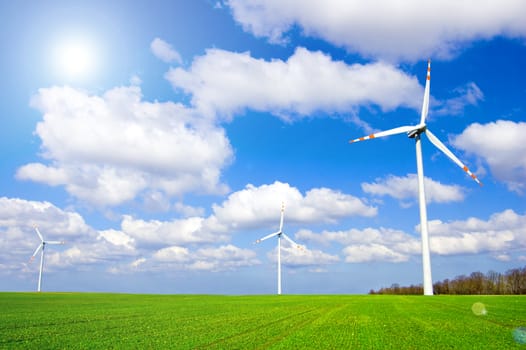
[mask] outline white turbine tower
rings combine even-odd
[[[433,291],[431,269],[426,206],[424,183],[424,177],[422,155],[420,139],[422,133],[426,134],[430,142],[450,158],[456,164],[460,167],[472,178],[481,185],[483,185],[472,172],[428,129],[425,123],[429,107],[430,83],[430,61],[428,61],[428,65],[424,97],[421,115],[420,124],[413,126],[404,126],[380,132],[356,139],[350,141],[350,143],[386,136],[404,133],[407,133],[408,137],[415,139],[416,147],[416,155],[418,182],[419,205],[421,225],[422,253],[423,277],[424,295],[433,295]]]
[[[33,261],[38,252],[41,251],[40,267],[39,271],[38,286],[37,291],[40,292],[41,290],[42,274],[43,270],[45,245],[50,244],[64,244],[64,241],[48,241],[44,240],[44,239],[38,228],[38,227],[35,226],[35,230],[41,241],[41,242],[35,251],[30,260],[30,262]]]
[[[282,203],[281,210],[281,216],[280,220],[279,231],[270,234],[260,239],[256,240],[256,244],[273,237],[276,236],[278,237],[278,249],[277,247],[278,257],[277,284],[277,294],[280,295],[282,291],[281,288],[281,238],[284,238],[294,246],[299,249],[303,249],[303,247],[295,242],[283,232],[284,208],[284,203]]]

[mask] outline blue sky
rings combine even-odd
[[[414,141],[402,134],[350,145],[347,141],[377,131],[418,123],[422,104],[427,62],[431,58],[431,101],[427,126],[483,181],[481,188],[424,137],[423,146],[433,281],[477,271],[502,271],[526,264],[526,147],[522,136],[526,131],[525,113],[526,5],[520,0],[480,4],[475,1],[407,2],[395,8],[390,2],[316,1],[200,1],[91,1],[1,2],[1,23],[0,161],[0,290],[35,291],[39,264],[27,262],[40,241],[32,226],[37,225],[47,240],[66,240],[65,245],[48,247],[42,290],[180,293],[264,294],[276,291],[276,241],[252,242],[278,229],[281,203],[285,205],[284,232],[307,249],[300,250],[283,243],[283,293],[364,293],[393,283],[418,284],[422,281]]]

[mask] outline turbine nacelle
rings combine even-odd
[[[407,133],[408,138],[414,138],[422,133],[426,131],[427,127],[425,124],[424,124],[416,127],[415,129],[408,132]]]

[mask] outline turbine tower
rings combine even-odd
[[[299,249],[303,250],[303,247],[295,242],[283,232],[284,208],[284,204],[282,201],[281,212],[280,223],[279,227],[279,231],[270,234],[262,238],[255,241],[255,245],[267,239],[277,236],[278,238],[278,246],[277,250],[278,254],[278,259],[277,280],[277,294],[280,295],[282,294],[281,281],[281,239],[284,238],[294,246]]]
[[[403,133],[407,133],[408,137],[415,139],[416,149],[417,176],[418,178],[418,192],[421,228],[422,252],[423,279],[424,295],[433,295],[433,290],[431,268],[426,205],[424,183],[424,175],[421,145],[421,134],[425,134],[431,143],[441,151],[466,172],[473,180],[482,185],[478,178],[427,128],[426,122],[426,118],[428,114],[430,89],[430,59],[428,63],[426,82],[422,109],[420,123],[414,126],[403,126],[373,134],[349,141],[351,143],[359,141]]]
[[[44,256],[45,246],[48,244],[53,244],[57,245],[60,244],[64,244],[64,241],[48,241],[44,240],[44,239],[38,228],[38,227],[35,226],[35,230],[41,241],[41,242],[35,251],[30,260],[31,263],[40,250],[41,252],[40,265],[38,283],[37,291],[39,292],[41,291],[42,273],[43,272]]]

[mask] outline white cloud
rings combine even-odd
[[[63,269],[72,267],[77,270],[85,270],[103,266],[111,268],[112,266],[119,265],[122,261],[137,258],[138,250],[133,239],[122,232],[110,229],[111,230],[100,231],[95,239],[91,237],[77,240],[71,242],[67,241],[63,250],[50,252],[46,253],[46,266]]]
[[[487,221],[476,218],[470,218],[466,220],[444,223],[439,220],[433,220],[428,222],[431,246],[433,252],[444,255],[469,253],[474,254],[482,252],[494,252],[503,254],[511,249],[526,250],[526,215],[521,215],[516,213],[512,210],[506,210],[502,212],[493,214]]]
[[[448,99],[440,103],[431,113],[432,116],[437,115],[461,115],[466,107],[467,106],[476,106],[478,102],[484,99],[484,94],[476,84],[471,82],[464,86],[456,88],[454,91],[458,96]]]
[[[439,236],[430,239],[433,252],[441,255],[462,254],[476,254],[480,252],[495,251],[502,251],[510,248],[510,244],[514,241],[514,235],[510,232],[488,232],[478,233],[466,232],[453,236]]]
[[[209,116],[219,114],[227,118],[246,109],[261,111],[269,111],[285,119],[298,118],[320,111],[329,112],[351,112],[355,107],[377,105],[383,110],[392,110],[401,106],[418,109],[423,91],[417,80],[391,65],[380,62],[365,65],[357,64],[349,65],[340,61],[335,61],[329,56],[319,51],[313,52],[303,48],[297,48],[292,56],[285,61],[276,59],[268,61],[252,57],[249,53],[238,53],[215,49],[207,50],[206,55],[195,58],[188,71],[180,67],[170,69],[166,76],[175,89],[181,89],[192,95],[192,104],[202,113]]]
[[[308,191],[303,195],[298,189],[285,183],[276,182],[269,185],[262,185],[258,187],[247,185],[245,189],[230,194],[227,199],[220,204],[214,204],[212,208],[213,213],[209,217],[197,216],[190,216],[186,218],[167,221],[137,219],[125,214],[121,223],[121,230],[123,235],[117,238],[129,243],[134,242],[138,246],[152,246],[159,247],[167,245],[176,246],[201,245],[228,241],[233,233],[248,229],[278,226],[282,200],[285,204],[285,231],[288,224],[309,223],[335,223],[339,220],[351,216],[376,216],[377,209],[368,205],[356,197],[326,188],[315,188]],[[111,237],[106,231],[107,240],[117,236],[115,232]],[[185,208],[192,211],[197,209]]]
[[[400,2],[386,0],[366,1],[330,0],[326,1],[276,0],[230,0],[227,4],[231,8],[234,19],[242,25],[244,30],[258,37],[266,37],[272,42],[287,42],[286,35],[293,26],[298,26],[304,35],[320,38],[366,56],[394,60],[418,60],[424,57],[434,57],[447,58],[457,53],[463,44],[482,39],[489,39],[499,36],[524,38],[526,34],[526,23],[523,19],[523,15],[526,11],[526,3],[521,0],[505,0],[497,2],[472,0],[464,1],[448,0],[439,2],[411,0]]]
[[[249,185],[244,189],[233,193],[219,205],[213,205],[212,213],[209,217],[195,216],[167,221],[137,219],[127,215],[123,216],[120,230],[110,230],[100,231],[98,241],[106,242],[111,247],[120,247],[128,252],[128,256],[136,260],[109,268],[112,273],[128,272],[135,269],[148,270],[161,270],[169,267],[157,263],[167,264],[178,269],[201,270],[215,271],[253,265],[259,262],[252,251],[238,248],[230,244],[217,247],[204,245],[228,242],[232,234],[247,229],[269,226],[277,226],[279,222],[280,208],[282,199],[286,204],[285,227],[290,223],[308,223],[319,222],[334,223],[343,218],[354,215],[369,216],[376,216],[376,208],[367,205],[355,197],[325,188],[315,188],[303,194],[296,188],[282,182],[276,182],[270,185],[255,186]],[[295,248],[288,249],[285,243],[283,257],[284,264],[291,266],[318,266],[337,262],[339,258],[321,251],[307,249],[300,252]],[[62,254],[62,264],[67,264],[74,258],[79,258],[85,263],[93,263],[100,255],[88,255],[81,258],[79,251],[69,250],[67,254]],[[157,249],[151,257],[134,264],[137,259],[137,253],[146,254],[153,249]],[[111,256],[109,249],[105,250],[99,247],[96,251],[104,251]],[[181,210],[194,210],[181,204]],[[197,245],[202,247],[196,250],[191,249]]]
[[[199,244],[226,241],[229,237],[220,233],[218,229],[209,223],[215,220],[198,217],[192,217],[167,221],[151,220],[147,221],[139,219],[135,219],[129,215],[125,215],[121,223],[121,228],[124,233],[136,240],[140,244],[161,246],[168,245],[178,245]]]
[[[108,230],[100,231],[98,239],[100,240],[103,239],[107,241],[116,246],[121,246],[126,249],[133,249],[135,245],[135,240],[131,237],[120,231],[110,229]]]
[[[467,152],[475,155],[488,164],[492,174],[496,179],[505,183],[509,190],[519,193],[523,193],[526,189],[526,142],[524,142],[524,135],[526,135],[526,123],[501,120],[482,125],[478,123],[472,124],[465,129],[461,134],[452,139],[452,144],[457,147]]]
[[[157,251],[153,254],[153,258],[161,262],[171,262],[180,263],[187,262],[191,260],[191,256],[189,252],[188,248],[177,246],[172,246],[164,248]]]
[[[144,258],[140,258],[135,260],[129,265],[133,268],[137,268],[146,262],[146,259]]]
[[[410,242],[414,241],[414,237],[400,230],[391,229],[380,227],[382,228],[366,228],[362,230],[356,229],[333,231],[323,231],[320,233],[315,233],[309,230],[300,230],[295,234],[295,238],[302,241],[312,242],[318,244],[327,245],[332,243],[336,243],[344,245],[363,244],[371,244],[378,243],[386,245],[396,245],[405,242]],[[397,250],[412,254],[418,252],[420,244],[418,242],[418,247],[410,245],[398,245]]]
[[[155,56],[165,62],[170,63],[174,62],[175,63],[182,64],[182,59],[180,55],[170,44],[159,38],[155,38],[150,45],[152,52]]]
[[[499,254],[494,257],[495,259],[500,261],[507,262],[511,260],[511,257],[507,254]]]
[[[63,250],[52,252],[46,255],[46,264],[56,268],[67,268],[74,267],[80,270],[87,269],[91,266],[109,266],[111,271],[113,266],[120,264],[121,261],[137,257],[139,247],[134,238],[120,231],[112,229],[98,231],[92,230],[93,234],[70,241],[67,240]]]
[[[281,250],[281,263],[286,266],[293,267],[317,267],[336,263],[340,260],[338,256],[326,253],[319,250],[313,250],[303,247],[299,250],[296,246],[292,246],[284,241],[282,241]],[[274,263],[277,263],[277,246],[267,254],[268,259]]]
[[[266,225],[279,223],[281,205],[282,201],[285,206],[285,225],[292,223],[334,223],[343,218],[350,216],[365,216],[370,217],[376,215],[377,209],[368,205],[358,198],[328,188],[315,188],[308,191],[303,195],[298,189],[286,183],[277,181],[272,184],[259,186],[247,185],[245,189],[233,193],[220,205],[213,205],[214,215],[220,223],[233,229],[254,228]]]
[[[16,237],[19,238],[26,235],[36,242],[39,240],[34,230],[34,226],[38,226],[45,238],[50,240],[67,239],[91,233],[91,228],[87,225],[81,215],[77,213],[69,211],[64,211],[49,202],[32,201],[16,198],[0,197],[0,227],[4,227],[10,229],[13,234],[17,230]]]
[[[269,185],[262,185],[258,187],[247,185],[245,189],[230,194],[227,199],[220,204],[214,204],[212,208],[213,213],[209,217],[197,216],[191,216],[181,219],[175,219],[168,221],[136,219],[128,215],[123,216],[120,231],[139,246],[162,246],[166,245],[181,246],[223,242],[227,241],[234,232],[261,227],[277,226],[279,222],[281,203],[285,202],[285,226],[294,223],[335,223],[339,220],[351,216],[376,216],[377,209],[368,205],[356,197],[326,188],[315,188],[308,191],[304,195],[296,188],[284,183],[276,182]],[[202,208],[192,208],[179,204],[178,210],[200,213]]]
[[[448,255],[464,255],[490,253],[497,259],[511,258],[509,251],[526,251],[526,215],[520,215],[511,210],[506,210],[502,212],[493,214],[488,220],[473,218],[445,223],[439,220],[429,220],[430,246],[431,254]],[[309,230],[301,230],[296,233],[295,238],[300,241],[304,241],[326,245],[336,243],[346,246],[343,250],[346,262],[355,263],[359,262],[382,261],[401,262],[409,260],[411,256],[419,256],[421,252],[421,244],[419,235],[414,236],[398,230],[382,228],[367,228],[363,230],[352,229],[345,231],[324,231],[320,233],[316,233]],[[415,231],[419,231],[418,225]]]
[[[396,252],[390,248],[386,246],[378,244],[371,244],[367,245],[355,245],[349,246],[343,249],[343,253],[345,254],[345,261],[349,263],[369,262],[373,261],[400,262],[404,262],[408,260],[409,256]]]
[[[111,89],[101,96],[91,96],[82,91],[67,87],[54,87],[40,90],[32,101],[32,105],[43,113],[43,120],[37,124],[36,134],[41,138],[42,156],[49,160],[49,164],[35,163],[28,164],[18,169],[17,178],[45,183],[54,186],[63,184],[70,195],[97,205],[116,205],[132,200],[143,191],[161,191],[170,196],[195,191],[205,193],[224,193],[227,187],[219,182],[221,170],[231,161],[233,153],[224,130],[195,116],[193,112],[179,104],[142,101],[141,91],[138,86]]]
[[[31,201],[15,198],[1,197],[0,202],[0,249],[3,253],[0,257],[0,262],[5,268],[3,274],[12,271],[28,273],[34,273],[38,271],[38,264],[25,265],[40,242],[33,225],[37,225],[46,240],[65,240],[65,245],[53,245],[46,253],[46,271],[66,268],[72,266],[79,268],[93,264],[103,264],[136,254],[134,240],[118,231],[108,230],[98,232],[87,225],[81,215],[75,212],[63,210],[48,202]]]
[[[56,256],[60,252],[72,247],[73,242],[96,238],[96,232],[87,225],[82,217],[77,213],[60,209],[48,202],[30,201],[24,199],[0,197],[0,252],[0,263],[3,267],[1,273],[33,273],[38,270],[38,258],[33,263],[29,263],[30,258],[40,243],[40,239],[35,232],[34,225],[38,227],[45,240],[66,241],[66,245],[53,245],[46,252],[46,269],[49,270],[60,266],[57,262]]]
[[[402,231],[384,228],[367,228],[362,230],[354,229],[338,231],[324,231],[318,234],[308,230],[301,230],[296,233],[295,238],[299,240],[311,242],[326,245],[333,243],[337,243],[346,246],[343,250],[345,257],[345,261],[352,263],[375,261],[381,261],[400,262],[407,261],[411,255],[419,254],[421,245],[419,240],[412,236]]]
[[[204,208],[200,207],[195,207],[184,204],[180,202],[176,202],[174,206],[175,211],[181,214],[186,217],[197,216],[203,216],[205,212]]]
[[[174,268],[189,270],[204,270],[211,271],[230,270],[260,263],[254,251],[237,247],[231,244],[213,245],[222,242],[227,242],[230,238],[229,224],[220,222],[214,215],[207,217],[190,217],[183,219],[167,221],[135,219],[127,215],[123,217],[120,230],[110,229],[98,231],[86,225],[82,217],[74,212],[64,211],[47,202],[28,201],[20,199],[1,197],[0,202],[0,250],[6,252],[0,258],[0,263],[4,268],[2,273],[24,272],[34,274],[38,266],[25,264],[40,241],[31,225],[38,224],[45,237],[50,240],[66,239],[66,244],[49,250],[46,255],[46,270],[49,272],[60,269],[88,270],[103,267],[110,273],[128,273],[139,270],[144,271],[160,271]],[[315,265],[335,258],[318,251],[314,251],[295,260],[294,264]]]
[[[229,244],[224,246],[200,248],[195,251],[191,251],[187,248],[176,246],[164,248],[154,253],[152,257],[157,262],[170,264],[174,267],[179,269],[198,270],[217,271],[228,270],[246,266],[252,266],[260,263],[253,251],[246,249],[239,248],[233,245]]]
[[[146,211],[153,212],[167,212],[171,207],[170,199],[166,194],[160,191],[156,190],[152,190],[147,192],[142,195],[143,204]]]
[[[196,254],[197,258],[203,261],[206,261],[214,265],[214,269],[221,269],[255,265],[260,263],[256,258],[256,254],[253,250],[239,248],[230,244],[214,248],[202,248],[197,250]]]
[[[383,179],[378,179],[372,183],[362,183],[361,185],[364,192],[379,196],[387,195],[400,200],[418,200],[418,180],[416,174],[408,174],[407,176],[401,177],[390,175]],[[432,179],[425,177],[424,182],[427,203],[444,203],[458,201],[464,200],[464,191],[462,187],[455,185],[446,185]]]

